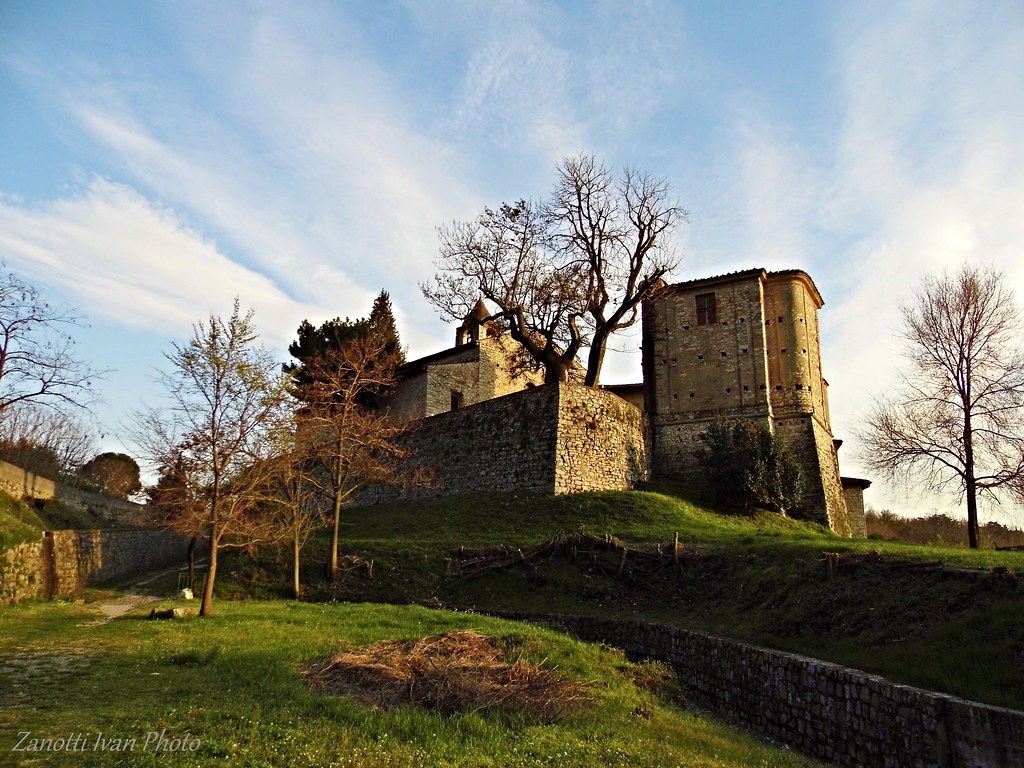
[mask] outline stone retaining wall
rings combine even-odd
[[[86,585],[98,583],[128,574],[175,563],[185,564],[188,538],[168,530],[147,529],[135,530],[47,531],[42,541],[27,543],[0,553],[0,605],[24,600],[79,596]]]
[[[414,423],[400,438],[401,445],[410,451],[410,461],[433,470],[435,482],[432,488],[371,487],[359,490],[358,504],[369,504],[413,496],[466,494],[476,492],[503,492],[553,494],[606,490],[627,490],[646,477],[647,471],[642,414],[637,408],[611,392],[565,383],[539,386],[426,418]]]
[[[54,498],[56,490],[56,483],[52,480],[36,475],[8,462],[0,461],[0,489],[19,499],[29,498],[44,500]]]
[[[1024,712],[985,705],[909,686],[894,684],[880,677],[820,660],[763,648],[701,632],[660,625],[588,617],[516,615],[511,618],[537,620],[563,627],[582,639],[617,646],[632,657],[663,660],[672,663],[689,698],[696,705],[811,756],[845,766],[945,768],[1012,768],[1024,765]]]

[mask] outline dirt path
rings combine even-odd
[[[179,571],[179,565],[174,567],[144,574],[142,578],[128,587],[123,593],[113,597],[101,599],[92,604],[103,616],[85,623],[81,626],[94,626],[101,625],[126,614],[137,607],[145,604],[158,602],[167,598],[142,593],[138,590],[166,574]],[[205,565],[205,561],[197,561],[196,566],[200,567]]]

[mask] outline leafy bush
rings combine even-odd
[[[712,494],[719,505],[730,510],[747,513],[758,507],[775,510],[785,513],[797,505],[804,489],[804,478],[801,469],[781,440],[766,427],[749,421],[727,421],[717,418],[700,437],[705,447],[697,455]]]

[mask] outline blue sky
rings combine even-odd
[[[1018,2],[580,2],[125,2],[0,0],[0,259],[55,300],[77,306],[90,322],[77,335],[81,355],[112,372],[100,385],[103,403],[95,410],[108,447],[119,451],[129,411],[159,400],[152,378],[171,342],[186,339],[193,321],[229,311],[234,296],[253,309],[265,343],[282,358],[300,320],[364,315],[381,287],[391,292],[403,340],[414,358],[450,345],[454,333],[423,300],[416,285],[433,275],[437,225],[474,216],[484,205],[548,193],[559,159],[586,149],[614,167],[633,166],[668,178],[690,219],[677,235],[684,257],[678,280],[757,266],[808,270],[827,301],[821,317],[826,375],[844,474],[861,474],[853,430],[874,394],[892,388],[898,360],[898,306],[922,275],[970,260],[998,264],[1024,300],[1024,5]],[[636,336],[618,341],[605,381],[639,379]],[[877,483],[866,496],[877,507],[910,508],[906,493]]]

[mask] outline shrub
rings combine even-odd
[[[698,459],[715,501],[729,510],[748,513],[757,506],[785,513],[797,505],[804,489],[804,480],[802,471],[779,437],[764,426],[748,421],[727,421],[717,418],[700,437],[705,447],[698,452]]]

